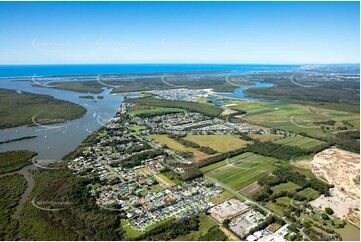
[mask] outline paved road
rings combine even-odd
[[[215,179],[205,174],[204,173],[204,177],[210,180],[214,183],[222,187],[228,192],[235,196],[236,197],[241,198],[241,200],[245,200],[247,203],[256,205],[256,206],[261,208],[270,214],[271,214],[276,217],[280,218],[286,223],[290,225],[291,223],[283,217],[281,217],[270,210],[263,206],[258,203],[251,200],[245,196],[239,193],[226,185]],[[153,144],[144,140],[138,136],[136,135],[134,135],[136,138],[144,142],[147,142],[151,147],[156,148]],[[299,230],[303,237],[309,240],[311,239],[301,230]],[[178,160],[177,158],[173,156],[174,158]]]

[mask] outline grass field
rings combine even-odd
[[[300,186],[296,184],[291,182],[286,182],[288,183],[282,183],[278,185],[274,186],[271,187],[272,190],[274,194],[276,194],[283,191],[292,191],[300,187]]]
[[[217,151],[222,153],[241,148],[245,146],[248,142],[241,139],[237,135],[225,134],[223,135],[187,135],[184,139],[195,142],[201,146],[207,146]]]
[[[266,228],[269,230],[274,233],[275,232],[282,227],[281,225],[277,223],[274,223],[270,225]]]
[[[160,190],[165,189],[172,186],[176,184],[176,183],[170,180],[169,178],[162,174],[154,174],[149,168],[145,167],[138,169],[136,171],[137,174],[145,176],[151,175],[152,176],[160,183],[156,185],[154,185],[154,189],[152,186],[152,190]]]
[[[209,175],[227,185],[231,188],[238,191],[251,184],[257,181],[261,177],[272,172],[276,167],[272,165],[278,160],[272,158],[259,155],[258,156],[245,162],[236,165],[213,174]]]
[[[147,129],[145,128],[147,127],[138,125],[134,125],[128,128],[135,131],[137,132],[145,129]]]
[[[267,141],[272,141],[280,139],[284,136],[283,135],[277,134],[249,134],[250,137],[256,139],[257,139],[262,142]]]
[[[276,204],[269,201],[265,205],[265,207],[271,210],[277,214],[278,215],[283,217],[285,212],[288,210],[287,208]]]
[[[291,203],[291,199],[287,197],[281,197],[276,199],[276,203],[279,205],[285,206],[289,206]]]
[[[207,166],[201,168],[201,171],[204,172],[208,172],[219,168],[224,166],[228,164],[230,164],[238,160],[246,158],[254,154],[250,152],[247,152],[240,155],[224,160]]]
[[[186,147],[178,142],[170,138],[166,135],[163,135],[153,134],[148,136],[148,137],[153,139],[157,142],[164,145],[167,145],[170,149],[181,152],[192,152],[194,156],[194,160],[197,161],[199,161],[212,156],[207,154],[206,154],[194,148],[188,147]]]
[[[291,146],[296,146],[300,148],[307,149],[309,149],[325,143],[325,142],[310,138],[301,136],[297,135],[299,136],[292,137],[288,137],[284,138],[274,141],[274,143],[281,144],[283,144]]]
[[[303,195],[306,197],[308,198],[306,199],[312,199],[312,200],[316,199],[320,196],[319,192],[314,190],[311,188],[307,188],[299,192],[298,193],[298,194]]]

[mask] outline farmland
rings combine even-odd
[[[359,117],[356,113],[337,111],[329,109],[312,107],[304,105],[275,102],[240,100],[233,100],[232,103],[237,105],[231,107],[232,109],[246,111],[247,113],[243,119],[248,122],[271,128],[276,128],[288,131],[297,132],[305,132],[311,135],[329,137],[333,135],[333,132],[338,131],[337,127],[342,127],[345,125],[341,121],[347,121],[354,127],[347,127],[350,129],[354,128],[359,129]],[[336,121],[335,125],[327,126],[329,128],[323,130],[320,125],[316,125],[315,122],[325,121],[332,120]]]
[[[311,188],[307,188],[297,193],[304,196],[308,198],[306,199],[313,200],[319,197],[319,192],[314,190]]]
[[[247,161],[222,170],[216,173],[209,175],[227,185],[231,188],[236,190],[240,190],[245,187],[250,185],[258,180],[259,178],[271,173],[276,167],[272,165],[278,160],[260,155]]]
[[[300,148],[307,149],[309,149],[325,143],[325,142],[310,138],[301,136],[296,136],[294,137],[288,137],[274,141],[274,143],[281,144],[283,144],[291,146],[296,146]]]
[[[254,154],[250,152],[247,152],[240,155],[227,159],[224,160],[207,166],[201,168],[201,171],[206,172],[212,171],[216,169],[222,169],[224,166],[229,165],[230,165],[235,162],[239,160],[244,159]]]

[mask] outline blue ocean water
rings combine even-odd
[[[241,73],[248,73],[254,71],[279,70],[286,70],[299,67],[301,65],[281,65],[241,64],[75,64],[73,65],[0,65],[0,77],[31,76],[35,74],[44,76],[51,75],[64,75],[97,74],[125,74],[138,73],[167,72],[201,71],[233,71]]]

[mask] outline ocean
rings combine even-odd
[[[0,65],[0,77],[31,76],[35,74],[39,76],[71,75],[92,74],[122,74],[145,73],[157,73],[199,71],[232,71],[242,73],[249,73],[255,71],[280,70],[286,70],[299,67],[301,65],[275,65],[253,64],[75,64],[73,65],[68,64],[64,65]]]

